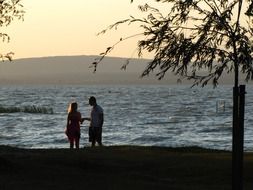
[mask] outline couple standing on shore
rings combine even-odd
[[[97,104],[96,99],[97,98],[93,97],[93,96],[89,98],[89,105],[93,107],[92,108],[90,113],[90,117],[84,118],[81,117],[81,113],[78,110],[78,104],[75,102],[70,104],[68,112],[67,123],[66,130],[65,132],[68,138],[70,145],[70,149],[74,148],[74,144],[77,149],[79,148],[80,134],[80,124],[84,122],[85,120],[90,121],[89,132],[89,142],[91,142],[91,147],[95,146],[96,141],[100,147],[101,145],[102,147],[102,128],[104,120],[103,111],[103,109]]]

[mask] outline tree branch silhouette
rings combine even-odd
[[[25,11],[23,9],[23,5],[21,4],[21,0],[1,0],[0,3],[0,28],[6,27],[10,25],[15,19],[19,20],[23,20]],[[7,59],[10,61],[11,61],[14,54],[13,52],[8,52],[10,53],[2,54],[0,52],[0,58],[3,62],[6,58]],[[2,38],[2,42],[7,42],[7,44],[10,40],[10,36],[6,33],[0,32],[0,38]]]
[[[250,24],[253,23],[252,18],[253,3],[248,0],[248,7],[245,14],[241,14],[242,7],[239,1],[221,0],[216,1],[214,0],[209,1],[205,0],[189,1],[177,0],[153,0],[159,3],[170,4],[170,8],[165,16],[158,9],[146,4],[139,6],[139,10],[149,14],[143,18],[136,18],[132,16],[128,19],[123,20],[111,25],[99,34],[103,34],[112,29],[117,29],[120,25],[125,24],[140,23],[139,27],[143,29],[143,33],[137,35],[143,35],[143,39],[138,41],[138,55],[142,55],[142,51],[152,52],[155,54],[154,59],[148,63],[141,76],[147,76],[152,72],[156,72],[157,79],[161,80],[169,70],[181,79],[194,80],[193,85],[200,85],[205,86],[210,80],[215,87],[218,83],[218,80],[223,73],[237,72],[236,67],[243,73],[246,74],[245,81],[253,80],[252,57],[253,44],[252,39],[253,29]],[[96,71],[97,64],[101,62],[121,41],[119,40],[100,55],[102,56],[93,63]],[[240,16],[249,20],[247,28],[239,24]],[[238,13],[236,21],[232,19],[234,12]],[[208,73],[203,75],[203,71]],[[123,40],[129,39],[129,36]]]

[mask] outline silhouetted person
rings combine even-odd
[[[90,117],[88,118],[83,118],[86,120],[90,121],[89,132],[89,142],[91,142],[92,144],[90,145],[95,146],[96,142],[97,142],[99,146],[102,146],[102,128],[104,120],[104,116],[102,107],[97,104],[96,99],[96,98],[92,96],[92,97],[89,98],[89,105],[92,106],[91,112],[90,113]]]
[[[74,143],[77,149],[79,149],[80,131],[80,122],[81,124],[83,120],[81,117],[81,113],[77,111],[78,106],[76,102],[72,103],[71,103],[68,110],[67,125],[66,130],[65,132],[67,136],[70,143],[70,147],[71,149],[74,147]]]

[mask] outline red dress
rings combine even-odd
[[[68,114],[68,118],[67,125],[66,134],[69,140],[70,141],[79,140],[80,138],[80,128],[81,116],[80,112],[73,112],[75,113],[70,113]]]

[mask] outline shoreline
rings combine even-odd
[[[160,147],[124,146],[109,146],[92,148],[88,147],[82,148],[78,150],[62,149],[23,149],[7,146],[0,146],[0,189],[5,190],[24,189],[28,190],[33,189],[39,190],[46,189],[48,190],[55,189],[67,190],[72,189],[114,189],[149,190],[158,188],[163,189],[203,189],[207,190],[216,189],[231,189],[231,152],[193,147],[170,148]],[[245,153],[244,166],[244,190],[252,189],[253,185],[253,178],[252,174],[253,166],[253,153]]]

